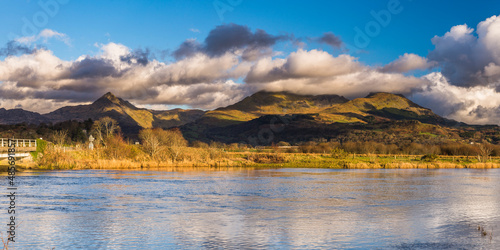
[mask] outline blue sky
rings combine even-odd
[[[60,8],[53,17],[49,17],[47,24],[41,27],[34,25],[37,30],[48,28],[69,35],[72,46],[68,47],[64,43],[52,42],[48,46],[59,57],[67,60],[74,59],[83,54],[96,53],[95,43],[117,42],[132,48],[150,48],[154,50],[173,50],[187,38],[204,39],[210,30],[219,24],[234,23],[248,26],[252,29],[262,29],[272,34],[290,33],[298,37],[314,37],[326,32],[332,32],[342,38],[346,43],[354,44],[355,26],[364,29],[367,23],[374,20],[371,11],[379,12],[387,9],[388,1],[275,1],[244,0],[236,1],[236,6],[230,6],[231,1],[191,1],[187,0],[177,1],[101,1],[89,0],[84,1],[66,0],[67,4],[59,4]],[[385,27],[381,28],[379,35],[373,37],[363,53],[355,54],[363,61],[370,64],[386,64],[404,53],[409,52],[424,56],[433,48],[430,39],[436,35],[441,35],[454,25],[466,23],[473,26],[485,18],[496,14],[500,8],[499,1],[461,1],[400,0],[401,13],[391,15],[391,22]],[[0,20],[4,25],[0,28],[0,45],[8,42],[8,33],[23,36],[22,29],[25,24],[23,17],[32,22],[36,13],[45,10],[35,1],[24,0],[16,1],[8,1],[2,0],[2,13]],[[233,9],[224,11],[220,18],[214,4],[216,2],[224,4]],[[190,29],[198,29],[200,33],[193,33]],[[311,44],[307,48],[315,48],[318,44]],[[327,46],[322,48],[328,50]]]
[[[371,92],[383,91],[403,94],[420,105],[431,108],[440,115],[470,123],[500,123],[500,28],[500,1],[447,1],[413,0],[349,1],[304,1],[216,0],[201,1],[59,0],[0,0],[0,99],[0,107],[25,109],[45,113],[63,106],[88,103],[109,91],[142,107],[161,109],[179,107],[211,109],[231,104],[259,90],[280,91],[308,94],[337,94],[352,98],[362,97]]]

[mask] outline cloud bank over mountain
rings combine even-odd
[[[371,92],[385,92],[402,93],[421,105],[435,110],[438,114],[469,123],[500,123],[500,32],[500,17],[494,16],[478,24],[476,32],[466,25],[457,25],[441,36],[436,36],[430,40],[435,47],[426,57],[408,52],[386,65],[369,66],[343,50],[339,55],[316,49],[306,49],[302,46],[287,54],[276,49],[277,45],[296,46],[297,41],[291,34],[270,34],[263,30],[253,30],[246,26],[235,24],[220,25],[211,30],[202,42],[188,38],[171,53],[171,60],[159,61],[150,50],[133,49],[118,43],[98,44],[99,52],[93,55],[83,55],[71,61],[61,59],[43,45],[47,39],[57,39],[69,43],[70,39],[62,33],[50,30],[42,30],[37,36],[20,38],[7,44],[0,52],[0,94],[2,107],[10,108],[19,107],[32,111],[47,112],[65,105],[87,103],[109,91],[138,105],[185,105],[196,108],[211,109],[232,104],[259,90],[286,91],[301,94],[337,94],[352,98],[365,96]],[[325,44],[337,50],[343,47],[343,41],[333,33],[327,32],[321,36],[307,41]],[[414,71],[425,72],[436,71],[421,77],[412,75]]]

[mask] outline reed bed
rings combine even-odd
[[[30,168],[47,169],[173,169],[211,169],[234,168],[260,168],[264,167],[279,168],[326,168],[349,169],[407,169],[466,168],[483,169],[500,168],[500,158],[491,158],[486,162],[480,162],[473,157],[458,157],[452,158],[444,156],[433,158],[429,161],[426,157],[412,155],[402,156],[369,154],[365,155],[343,154],[298,153],[242,151],[236,152],[228,152],[222,148],[203,147],[205,148],[183,147],[174,149],[164,148],[156,155],[150,155],[141,150],[140,146],[124,144],[117,147],[103,147],[92,150],[84,149],[67,151],[57,146],[51,146],[38,156],[33,163],[29,164]]]

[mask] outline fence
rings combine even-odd
[[[11,139],[9,140],[14,141],[14,144],[16,148],[23,147],[36,147],[37,146],[36,139]],[[8,138],[0,138],[0,147],[8,147]]]

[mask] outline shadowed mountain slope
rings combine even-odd
[[[15,124],[23,123],[32,124],[36,124],[49,122],[49,119],[38,113],[34,112],[27,111],[22,109],[13,109],[7,110],[3,108],[0,108],[0,124],[10,124],[8,125]]]

